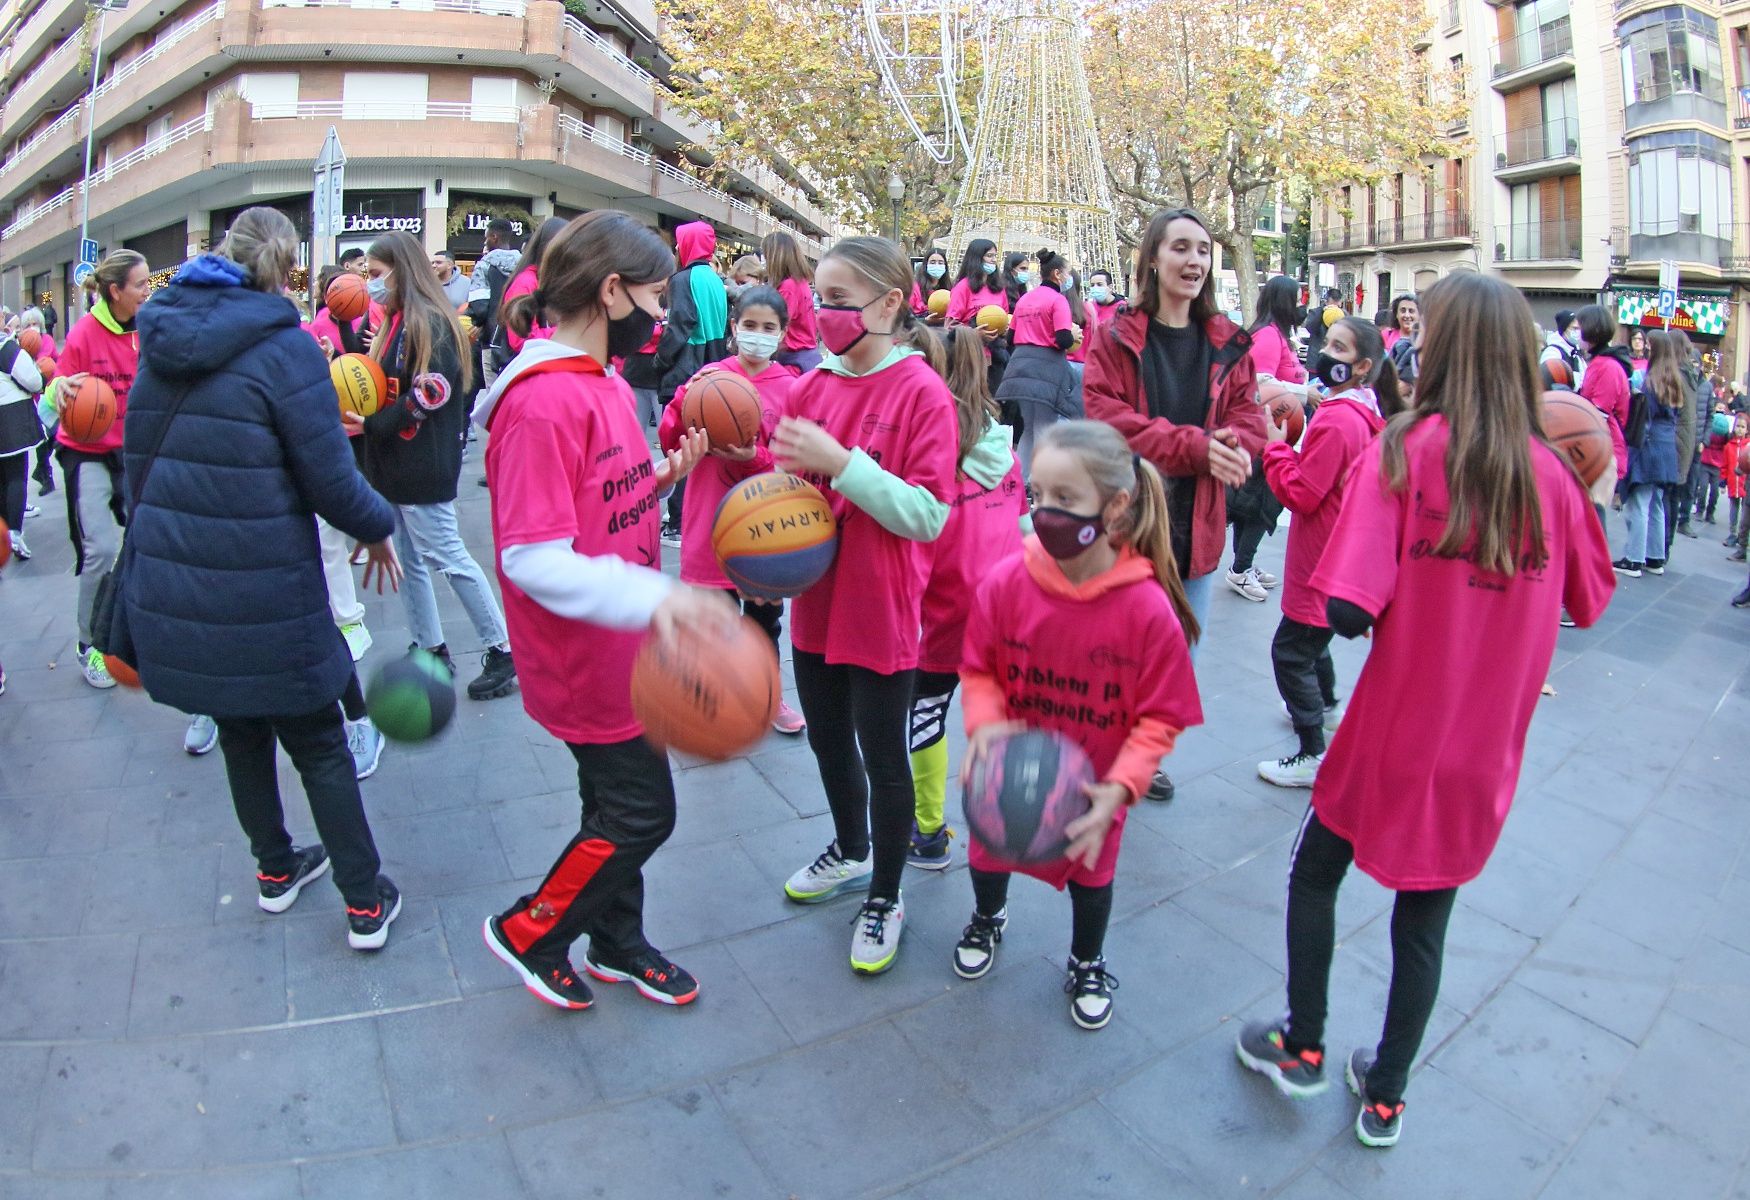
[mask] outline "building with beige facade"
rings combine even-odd
[[[479,253],[486,221],[504,215],[521,225],[607,206],[634,211],[664,230],[693,218],[711,221],[726,241],[751,245],[773,229],[788,228],[816,250],[833,225],[807,180],[783,163],[707,180],[714,130],[671,96],[652,0],[283,0],[134,0],[106,16],[96,89],[92,88],[82,0],[22,0],[4,24],[0,118],[0,300],[67,303],[78,250],[87,121],[94,135],[89,198],[91,236],[103,246],[137,248],[158,271],[216,243],[237,211],[254,203],[280,207],[309,239],[314,161],[333,125],[348,157],[337,249],[365,244],[382,229],[403,229],[467,262]]]

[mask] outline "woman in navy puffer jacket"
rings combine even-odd
[[[288,909],[303,885],[330,868],[347,905],[350,943],[361,950],[381,947],[400,903],[394,884],[384,877],[364,812],[338,700],[357,685],[347,647],[330,616],[315,516],[372,547],[372,569],[393,581],[399,573],[386,541],[393,529],[393,510],[360,476],[343,432],[326,361],[283,291],[297,248],[293,225],[274,209],[253,208],[238,217],[219,253],[193,259],[139,312],[140,366],[130,397],[123,451],[130,496],[166,419],[170,421],[125,535],[133,547],[125,598],[127,625],[143,685],[157,702],[215,717],[236,812],[258,862],[259,906],[272,913]],[[286,831],[276,777],[276,741],[285,747],[302,779],[323,844],[294,848]]]

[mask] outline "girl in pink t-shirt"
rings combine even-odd
[[[824,577],[791,604],[791,635],[797,691],[834,820],[835,841],[786,882],[786,895],[798,904],[822,901],[854,888],[868,893],[852,932],[851,966],[862,974],[885,972],[897,956],[905,915],[900,890],[915,806],[906,735],[918,657],[921,603],[929,568],[928,544],[941,535],[954,500],[957,430],[953,397],[924,352],[940,354],[932,336],[909,310],[911,266],[898,246],[882,238],[843,239],[822,257],[815,275],[820,331],[828,356],[793,387],[770,443],[778,468],[801,475],[825,493],[838,524],[838,553]]]
[[[663,1004],[686,1004],[698,995],[697,981],[647,942],[642,925],[643,865],[674,829],[675,797],[666,753],[648,743],[629,703],[632,662],[645,636],[670,637],[683,626],[714,637],[735,617],[719,592],[678,584],[660,571],[659,495],[700,462],[708,445],[703,433],[689,435],[659,463],[650,462],[629,387],[605,365],[647,342],[675,258],[656,232],[628,214],[603,210],[577,219],[555,238],[543,262],[542,310],[555,321],[550,338],[529,340],[476,408],[474,419],[491,433],[486,455],[498,576],[511,635],[525,654],[519,673],[525,709],[538,724],[566,743],[579,765],[582,823],[536,890],[484,922],[485,944],[539,999],[562,1008],[586,1009],[593,997],[569,961],[569,945],[587,931],[586,972],[604,982],[631,982],[641,994]],[[509,315],[527,337],[534,306],[523,305]]]
[[[754,384],[762,406],[761,428],[755,443],[746,447],[714,446],[689,478],[682,497],[680,575],[682,583],[727,591],[733,600],[738,595],[724,574],[711,543],[716,512],[725,495],[748,477],[773,470],[773,461],[767,443],[780,406],[798,377],[797,369],[774,361],[787,321],[787,305],[774,288],[754,284],[739,294],[730,320],[736,355],[708,365],[678,390],[663,415],[658,437],[665,454],[678,450],[684,430],[681,414],[687,387],[707,374],[720,371],[736,374]],[[777,648],[782,628],[783,602],[765,602],[751,598],[739,601],[745,614],[755,620]],[[780,733],[797,734],[806,727],[801,713],[782,701],[774,725]]]
[[[1349,638],[1371,630],[1372,649],[1318,778],[1292,855],[1288,899],[1288,1017],[1246,1025],[1238,1038],[1238,1057],[1289,1096],[1312,1095],[1328,1086],[1323,1041],[1338,889],[1351,862],[1397,894],[1391,925],[1393,968],[1382,1037],[1376,1050],[1356,1049],[1346,1062],[1346,1080],[1360,1098],[1356,1135],[1366,1146],[1392,1146],[1401,1133],[1404,1089],[1437,997],[1446,928],[1458,888],[1481,872],[1494,848],[1516,789],[1526,737],[1552,657],[1562,608],[1582,627],[1599,618],[1615,588],[1608,547],[1584,485],[1540,431],[1538,348],[1531,310],[1515,288],[1493,277],[1459,271],[1436,282],[1423,296],[1420,371],[1413,412],[1396,417],[1363,454],[1348,484],[1340,516],[1310,585],[1325,595],[1331,628]]]
[[[1025,867],[1002,861],[975,840],[967,852],[976,907],[953,954],[953,969],[964,979],[988,974],[1007,925],[1006,901],[1011,872],[1019,871],[1071,892],[1072,924],[1068,987],[1071,1019],[1082,1029],[1100,1029],[1110,1021],[1116,979],[1107,971],[1102,948],[1112,904],[1112,881],[1128,810],[1146,790],[1180,732],[1203,721],[1188,645],[1199,633],[1172,553],[1164,488],[1152,464],[1135,457],[1117,430],[1101,422],[1074,420],[1055,424],[1041,436],[1031,466],[1034,532],[1023,552],[986,572],[968,623],[961,672],[969,770],[998,738],[1027,727],[1057,732],[1085,750],[1099,781],[1085,786],[1092,808],[1065,829],[1072,840],[1064,859]]]

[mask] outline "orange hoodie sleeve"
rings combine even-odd
[[[1130,731],[1113,764],[1106,774],[1106,781],[1121,783],[1129,791],[1128,802],[1134,804],[1149,787],[1162,760],[1173,748],[1180,731],[1156,719],[1144,717],[1139,719]]]

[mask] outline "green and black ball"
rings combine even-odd
[[[366,706],[373,723],[384,736],[394,741],[415,742],[427,740],[443,730],[454,716],[456,705],[454,678],[438,656],[422,649],[414,649],[404,657],[385,664],[374,673],[365,691]]]

